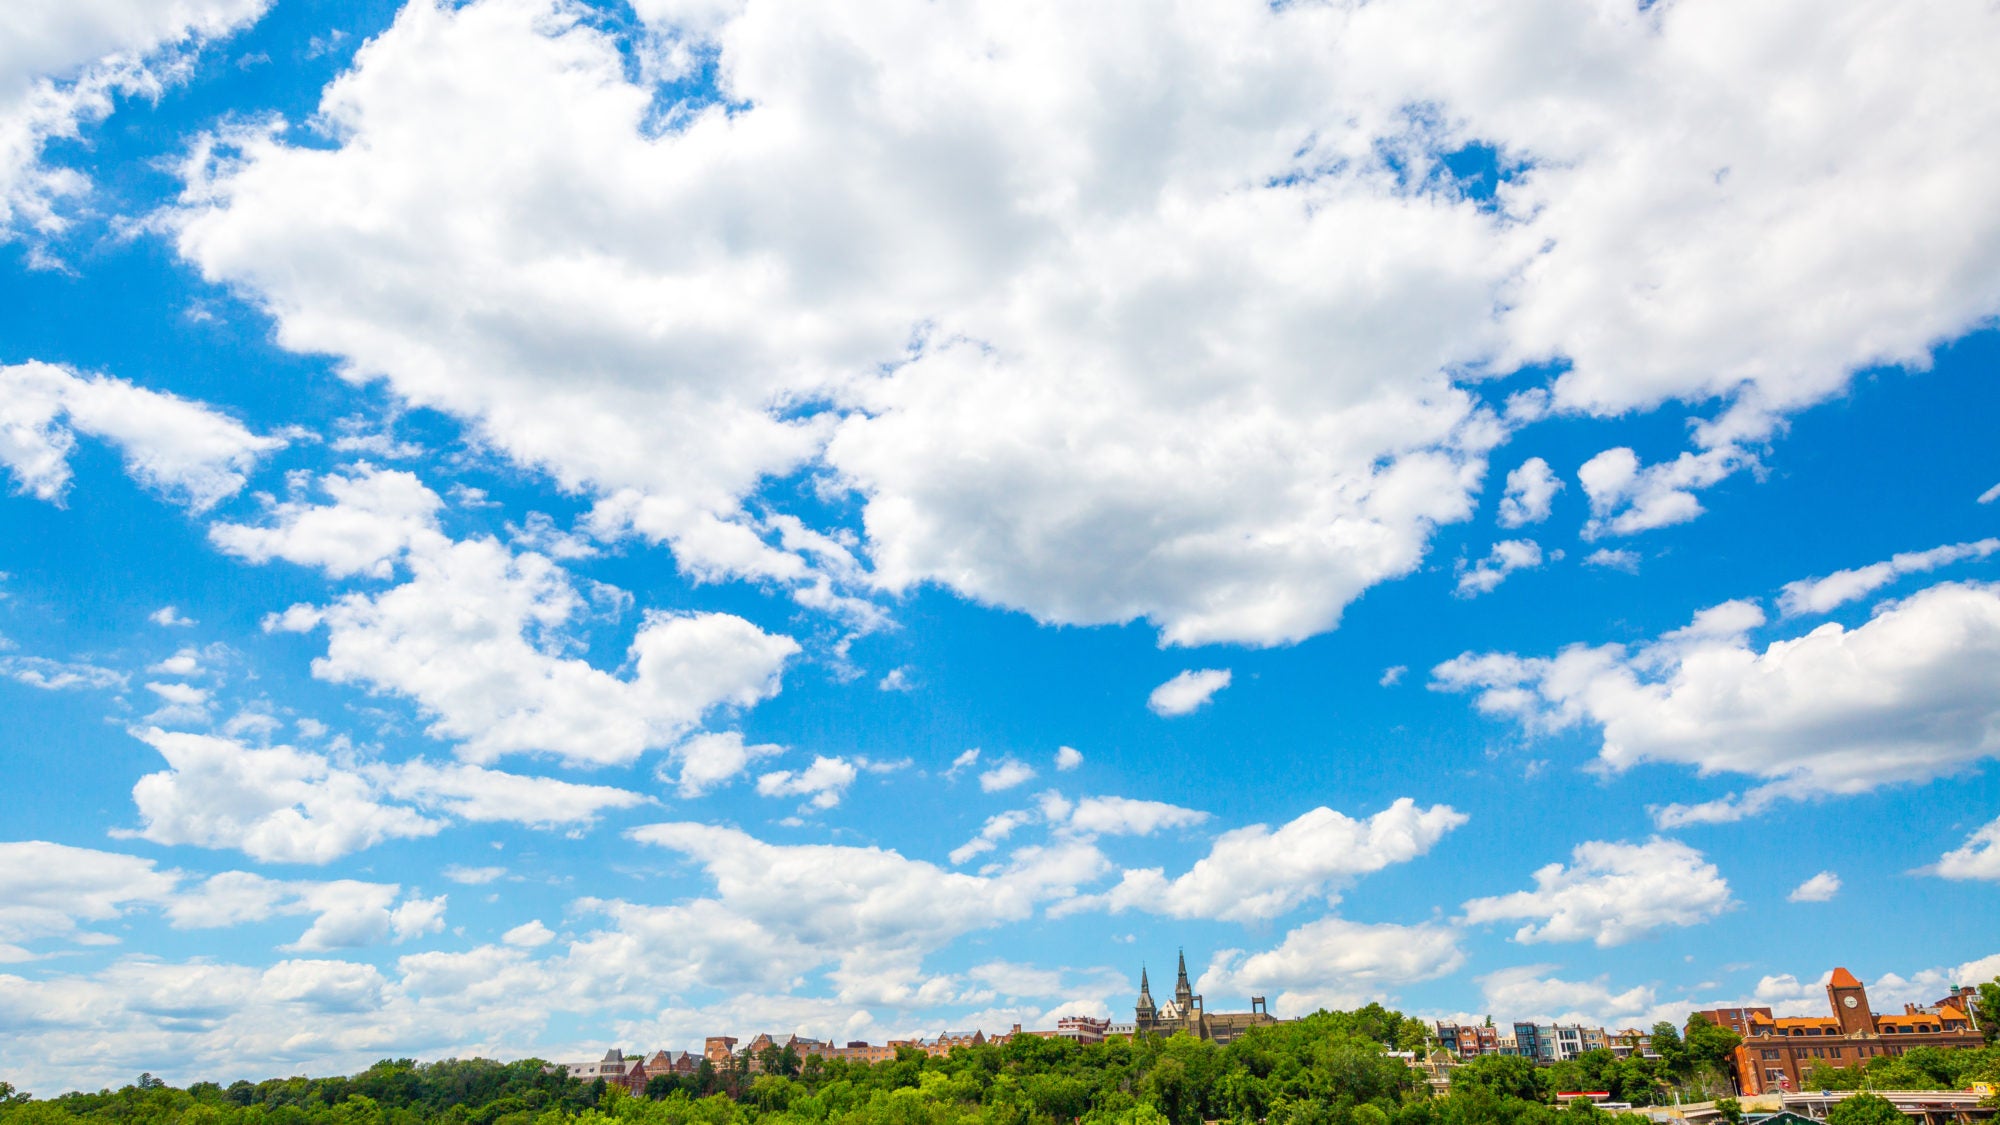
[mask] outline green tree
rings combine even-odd
[[[1456,1068],[1451,1079],[1453,1093],[1463,1089],[1479,1089],[1500,1097],[1526,1101],[1543,1102],[1546,1096],[1543,1074],[1527,1059],[1516,1056],[1482,1055],[1470,1060]]]
[[[1860,1093],[1849,1097],[1834,1105],[1828,1113],[1826,1125],[1908,1125],[1908,1119],[1887,1099],[1871,1093]]]
[[[1715,1101],[1715,1109],[1729,1125],[1741,1125],[1743,1117],[1741,1102],[1735,1098],[1726,1098]]]
[[[2000,976],[1991,981],[1978,985],[1978,997],[1974,1005],[1977,1011],[1973,1014],[1988,1046],[2000,1045]]]
[[[1742,1042],[1741,1035],[1713,1023],[1702,1013],[1695,1013],[1690,1017],[1684,1038],[1686,1052],[1695,1064],[1721,1068],[1726,1066],[1734,1049]]]

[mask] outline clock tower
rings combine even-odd
[[[1834,970],[1826,987],[1833,1016],[1843,1035],[1875,1032],[1875,1025],[1863,984],[1845,968],[1841,967]]]

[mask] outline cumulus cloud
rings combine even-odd
[[[43,657],[0,655],[0,675],[27,686],[47,691],[60,691],[78,689],[122,689],[128,685],[126,673],[84,662],[55,660]]]
[[[1787,895],[1787,901],[1795,903],[1829,901],[1840,891],[1842,884],[1837,874],[1831,871],[1823,871],[1806,880]]]
[[[1459,561],[1456,594],[1461,597],[1471,597],[1490,592],[1516,571],[1538,567],[1543,563],[1543,551],[1534,540],[1503,540],[1495,543],[1486,557],[1469,567],[1463,560]]]
[[[1487,1008],[1516,1014],[1514,1018],[1606,1026],[1650,1026],[1659,999],[1655,989],[1644,985],[1615,991],[1603,976],[1589,981],[1566,980],[1550,975],[1560,967],[1543,963],[1506,968],[1477,978]],[[1660,1014],[1659,1018],[1681,1021],[1692,1004],[1683,1003],[1670,1014]]]
[[[202,878],[173,870],[158,870],[153,859],[38,841],[0,842],[0,961],[22,961],[32,956],[20,943],[51,939],[86,945],[116,944],[117,937],[85,928],[87,923],[117,920],[138,909],[156,909],[176,929],[212,929],[265,921],[275,917],[311,915],[314,919],[307,931],[285,949],[320,950],[369,944],[393,936],[398,942],[441,928],[445,900],[406,896],[399,885],[351,881],[275,880],[244,871],[229,871]]]
[[[439,765],[423,760],[343,766],[323,755],[286,746],[258,748],[224,737],[152,728],[134,733],[165,757],[168,769],[141,777],[132,793],[142,824],[133,835],[159,843],[237,849],[257,859],[276,862],[324,863],[389,839],[426,837],[442,830],[449,817],[471,822],[509,822],[542,828],[587,826],[604,810],[633,807],[645,799],[627,790],[517,775],[458,763]]]
[[[104,375],[81,375],[65,367],[35,361],[0,368],[0,464],[6,465],[19,491],[53,503],[62,501],[72,477],[69,461],[77,433],[99,438],[121,449],[127,470],[136,480],[200,512],[240,490],[259,457],[286,444],[278,438],[258,436],[234,420],[206,406]]]
[[[179,879],[172,874],[156,871],[153,860],[41,841],[0,842],[0,961],[26,960],[30,955],[20,943],[51,937],[94,944],[115,942],[112,936],[82,929],[82,924],[117,919],[130,905],[161,902],[171,895]]]
[[[676,745],[670,750],[669,761],[678,769],[672,776],[678,795],[684,798],[699,797],[745,773],[756,761],[782,754],[785,748],[774,744],[748,744],[739,731],[701,733]],[[662,771],[661,777],[665,781],[670,776]]]
[[[1585,557],[1583,561],[1588,566],[1625,571],[1629,573],[1637,573],[1640,557],[1635,551],[1620,549],[1600,548]]]
[[[1065,914],[1096,907],[1116,912],[1133,909],[1180,918],[1208,918],[1244,921],[1274,918],[1314,898],[1332,898],[1353,878],[1422,856],[1448,832],[1466,822],[1467,816],[1443,804],[1421,809],[1411,798],[1402,798],[1367,819],[1355,819],[1325,807],[1317,808],[1275,829],[1256,824],[1222,833],[1206,855],[1180,876],[1168,880],[1162,868],[1126,869],[1117,885],[1101,895],[1082,896],[1058,908]]]
[[[1535,890],[1467,901],[1462,908],[1469,925],[1509,920],[1528,921],[1512,936],[1523,943],[1591,940],[1600,948],[1624,944],[1666,926],[1690,926],[1705,922],[1735,905],[1728,885],[1717,868],[1694,849],[1678,841],[1656,838],[1641,844],[1589,841],[1574,847],[1571,866],[1552,863],[1534,872]]]
[[[1935,865],[1929,869],[1931,873],[1954,880],[1984,880],[2000,882],[2000,819],[1996,819],[1970,835],[1962,846],[1943,855]]]
[[[511,946],[523,948],[535,948],[546,944],[554,939],[555,934],[537,919],[509,929],[502,937],[502,941]]]
[[[1025,763],[1007,756],[992,767],[980,773],[979,780],[982,791],[989,792],[1003,791],[1023,784],[1037,777],[1036,771]]]
[[[397,551],[408,579],[381,592],[353,592],[326,606],[295,606],[273,620],[273,627],[296,631],[325,628],[328,652],[312,664],[316,677],[410,697],[431,720],[429,734],[455,741],[458,756],[481,764],[510,753],[541,752],[588,764],[620,764],[682,740],[713,710],[750,706],[776,693],[783,665],[800,650],[796,642],[729,614],[648,612],[628,646],[629,676],[612,675],[564,652],[566,630],[586,605],[567,572],[544,555],[514,552],[490,537],[453,542],[429,529],[437,498],[406,473],[366,471],[324,482],[335,503],[323,508],[281,505],[270,528],[218,527],[218,543],[252,557],[285,557],[342,572],[380,570]]]
[[[623,933],[646,932],[644,941],[608,937],[574,947],[579,961],[604,953],[608,972],[635,965],[639,948],[657,942],[680,943],[670,966],[643,970],[671,978],[747,985],[785,981],[809,970],[830,965],[829,980],[842,1001],[906,1005],[949,995],[950,983],[921,969],[924,956],[963,934],[1026,918],[1042,903],[1069,897],[1079,884],[1102,876],[1108,864],[1095,849],[1081,842],[1020,849],[1004,867],[989,875],[958,874],[886,849],[819,844],[787,846],[769,844],[735,829],[691,823],[665,823],[632,830],[632,839],[682,853],[699,865],[715,886],[715,896],[669,907],[642,907],[621,903],[605,905]]]
[[[1532,457],[1508,473],[1497,517],[1501,527],[1514,528],[1544,521],[1550,516],[1554,495],[1565,486],[1543,458]]]
[[[1233,949],[1219,951],[1197,985],[1202,994],[1256,995],[1277,994],[1272,1008],[1282,1019],[1304,1015],[1321,1008],[1352,1008],[1393,996],[1394,987],[1443,976],[1458,969],[1465,960],[1452,927],[1441,925],[1362,924],[1330,916],[1292,929],[1275,949],[1249,954]]]
[[[1948,582],[1881,606],[1868,622],[1851,630],[1835,622],[1759,648],[1747,634],[1764,624],[1764,612],[1752,602],[1732,602],[1701,612],[1691,625],[1642,645],[1573,646],[1552,657],[1525,658],[1509,653],[1466,653],[1433,669],[1434,689],[1474,692],[1481,712],[1515,720],[1534,733],[1594,726],[1601,734],[1598,762],[1615,772],[1646,762],[1685,763],[1704,774],[1735,773],[1763,781],[1746,792],[1695,805],[1668,804],[1654,811],[1660,826],[1741,819],[1782,798],[1856,793],[1953,774],[2000,752],[2000,586]]]
[[[1438,0],[1175,10],[842,2],[779,18],[764,4],[646,10],[644,33],[715,55],[719,89],[670,108],[674,129],[655,129],[655,88],[633,76],[615,36],[548,0],[409,5],[321,98],[330,145],[273,127],[229,130],[194,148],[171,225],[182,256],[269,310],[283,347],[336,356],[346,374],[469,421],[499,450],[598,500],[599,529],[629,527],[672,545],[683,568],[831,589],[936,584],[1052,622],[1153,621],[1168,643],[1288,643],[1333,627],[1354,597],[1421,564],[1436,525],[1466,519],[1507,422],[1454,374],[1549,363],[1545,410],[1610,417],[1679,400],[1712,408],[1685,455],[1648,466],[1617,450],[1584,474],[1595,534],[1622,534],[1693,517],[1699,491],[1750,464],[1787,414],[1838,393],[1857,367],[1924,364],[1929,349],[2000,310],[1999,218],[1972,188],[2000,172],[1985,73],[2000,31],[1982,3],[1870,4],[1799,39],[1814,9],[1698,3],[1631,8],[1536,0],[1468,17]],[[819,465],[865,505],[857,550],[746,501],[769,479]],[[1509,169],[1493,192],[1468,191],[1444,159],[1477,143]],[[1949,105],[1914,129],[1885,106]]]
[[[1182,672],[1153,689],[1148,698],[1148,708],[1159,716],[1172,717],[1188,714],[1206,705],[1215,694],[1230,684],[1233,675],[1229,669],[1191,669]]]
[[[856,766],[843,758],[816,756],[811,765],[800,771],[783,770],[766,773],[759,778],[756,788],[759,794],[770,797],[805,796],[812,808],[824,810],[836,807],[858,774]]]
[[[1149,835],[1162,829],[1191,827],[1209,820],[1209,813],[1161,802],[1113,796],[1084,797],[1076,802],[1067,819],[1067,826],[1078,832],[1100,835]]]
[[[1966,559],[1982,559],[2000,551],[2000,539],[1989,538],[1977,541],[1942,546],[1925,551],[1900,553],[1886,561],[1859,568],[1839,571],[1823,577],[1798,580],[1786,584],[1779,596],[1779,608],[1785,617],[1826,613],[1839,606],[1864,597],[1906,575],[1924,573]]]
[[[210,526],[209,537],[222,550],[259,564],[279,559],[320,568],[334,578],[363,574],[378,578],[391,577],[394,562],[418,544],[435,547],[444,543],[436,520],[443,501],[411,472],[380,470],[364,464],[342,473],[330,473],[320,478],[317,485],[332,502],[320,504],[298,499],[272,505],[266,525],[219,523]]]
[[[142,825],[133,835],[161,844],[238,849],[256,859],[273,862],[324,863],[386,839],[429,836],[445,825],[410,808],[383,804],[369,782],[357,773],[335,767],[323,756],[287,747],[250,748],[225,738],[155,728],[134,732],[166,759],[169,769],[144,776],[132,788]]]
[[[23,228],[54,234],[65,225],[60,203],[87,190],[88,180],[73,169],[49,166],[40,160],[48,141],[73,137],[111,112],[116,96],[154,95],[185,71],[184,56],[204,41],[225,36],[260,16],[270,0],[188,0],[170,5],[131,0],[79,4],[56,0],[21,0],[10,5],[7,42],[0,46],[0,239]]]
[[[442,929],[446,897],[427,899],[416,896],[404,897],[400,885],[347,880],[320,882],[275,880],[245,872],[228,872],[213,876],[173,899],[165,911],[173,925],[183,928],[208,928],[260,921],[277,916],[313,914],[314,920],[298,939],[281,948],[292,951],[317,952],[368,945],[390,939],[400,942]]]
[[[1082,765],[1084,760],[1084,755],[1073,747],[1063,746],[1057,750],[1053,760],[1055,767],[1059,772],[1065,772],[1076,769]]]
[[[176,606],[168,605],[162,607],[149,615],[148,620],[154,624],[169,628],[189,627],[198,623],[178,612]]]
[[[634,807],[647,800],[641,794],[610,786],[582,784],[505,772],[461,763],[435,764],[421,758],[395,765],[375,764],[362,771],[386,795],[469,822],[506,822],[541,828],[586,826],[604,811]]]

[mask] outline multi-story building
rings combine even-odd
[[[1608,1035],[1609,1048],[1615,1056],[1621,1059],[1637,1056],[1646,1059],[1656,1059],[1660,1057],[1653,1048],[1651,1035],[1636,1028],[1618,1029]]]
[[[1813,1065],[1856,1066],[1881,1055],[1897,1055],[1915,1047],[1979,1047],[1984,1041],[1966,1010],[1948,998],[1932,1011],[1917,1008],[1900,1015],[1873,1015],[1862,983],[1845,968],[1836,968],[1826,987],[1831,1017],[1770,1017],[1765,1010],[1752,1010],[1745,1039],[1733,1052],[1732,1062],[1740,1092],[1746,1096],[1798,1090]]]
[[[1062,1017],[1057,1021],[1056,1036],[1073,1040],[1081,1044],[1100,1043],[1105,1039],[1112,1025],[1109,1020],[1101,1020],[1080,1016]],[[1019,1029],[1017,1024],[1016,1033]]]
[[[1769,1022],[1773,1017],[1773,1010],[1767,1007],[1738,1007],[1704,1010],[1691,1014],[1705,1017],[1710,1023],[1744,1037],[1749,1035],[1752,1021],[1759,1018]]]
[[[1462,1059],[1469,1059],[1483,1054],[1499,1054],[1499,1036],[1496,1028],[1485,1025],[1461,1025],[1438,1022],[1433,1025],[1441,1047]],[[1516,1038],[1518,1047],[1520,1025],[1516,1025]]]

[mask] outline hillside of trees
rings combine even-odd
[[[959,1049],[940,1059],[907,1049],[896,1061],[865,1065],[772,1052],[755,1075],[744,1066],[710,1066],[687,1078],[657,1076],[642,1095],[545,1071],[541,1061],[450,1060],[425,1064],[389,1059],[352,1076],[170,1086],[149,1076],[121,1089],[31,1099],[0,1082],[0,1125],[1059,1125],[1198,1125],[1211,1121],[1289,1125],[1636,1125],[1643,1118],[1611,1115],[1586,1104],[1557,1108],[1554,1092],[1592,1088],[1641,1106],[1695,1093],[1710,1085],[1735,1036],[1697,1021],[1684,1037],[1666,1023],[1655,1028],[1660,1060],[1618,1059],[1603,1050],[1543,1069],[1516,1058],[1486,1056],[1458,1068],[1449,1095],[1434,1097],[1418,1073],[1387,1051],[1423,1041],[1424,1025],[1375,1005],[1354,1012],[1322,1012],[1295,1023],[1258,1029],[1225,1048],[1179,1035],[1082,1046],[1068,1040],[1021,1037],[1001,1045]],[[2000,1053],[1983,1051],[1910,1053],[1893,1074],[1867,1073],[1858,1082],[1926,1075],[1926,1083],[1957,1085],[2000,1069]]]

